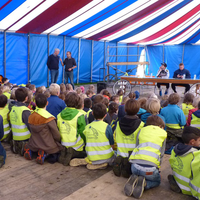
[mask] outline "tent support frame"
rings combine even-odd
[[[81,46],[81,38],[79,38],[79,42],[78,46],[79,44],[78,51],[78,63],[77,76],[77,85],[79,82],[79,75],[80,61],[80,52],[81,48],[80,50]]]
[[[65,59],[65,46],[66,36],[63,36],[63,62]],[[62,83],[64,83],[64,78],[65,70],[63,65],[62,72],[63,70]]]
[[[91,51],[92,54],[91,55],[91,76],[90,80],[92,83],[93,70],[93,58],[94,44],[94,40],[92,40],[91,46],[92,44]]]
[[[4,64],[4,77],[6,77],[6,31],[4,31],[4,62],[3,60]]]
[[[27,66],[28,64],[27,68],[28,72],[27,70],[28,84],[30,80],[30,33],[28,33],[28,58],[27,62],[28,60]]]
[[[49,58],[49,43],[50,37],[48,33],[47,38],[47,52]],[[49,70],[48,68],[47,75],[47,85],[49,88]]]

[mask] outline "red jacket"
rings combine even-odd
[[[193,113],[198,110],[198,108],[194,108],[194,109],[189,110],[188,119],[187,120],[187,124],[185,125],[190,126],[191,122],[192,114]]]

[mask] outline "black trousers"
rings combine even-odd
[[[185,87],[185,93],[189,91],[190,89],[190,85],[188,84],[174,84],[174,82],[171,86],[174,92],[177,93],[176,88],[176,86],[180,86]]]
[[[162,85],[166,86],[166,89],[169,89],[169,83],[157,83],[157,87],[160,89],[161,84]]]

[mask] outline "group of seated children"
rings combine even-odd
[[[124,187],[124,191],[125,195],[139,198],[142,196],[144,189],[149,189],[160,185],[161,179],[159,171],[164,153],[171,153],[170,162],[174,174],[168,176],[170,186],[173,191],[180,192],[200,198],[199,186],[199,182],[197,178],[198,164],[198,148],[200,144],[200,103],[199,98],[194,98],[192,94],[186,93],[181,109],[178,105],[180,98],[178,94],[174,93],[169,96],[165,96],[161,102],[155,94],[151,94],[146,98],[139,98],[139,93],[136,91],[123,98],[123,91],[119,91],[117,95],[111,96],[108,90],[104,89],[100,94],[95,94],[93,85],[85,92],[83,85],[74,91],[70,84],[64,85],[51,84],[49,88],[41,87],[36,89],[34,85],[28,85],[25,87],[16,87],[12,89],[10,96],[4,93],[1,87],[0,104],[0,137],[2,142],[10,142],[12,152],[23,156],[28,160],[36,159],[36,163],[43,164],[45,160],[50,163],[58,162],[66,166],[69,165],[74,167],[84,165],[90,170],[101,169],[105,169],[108,165],[112,166],[115,176],[122,176],[128,179]],[[6,152],[0,142],[0,168],[5,164]]]

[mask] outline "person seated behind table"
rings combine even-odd
[[[49,91],[51,95],[48,99],[48,104],[46,110],[50,113],[56,118],[57,118],[57,115],[64,109],[65,109],[66,106],[64,101],[59,98],[60,92],[60,86],[58,84],[54,83],[52,83],[49,88]]]
[[[10,133],[11,130],[9,122],[9,116],[8,118],[9,111],[7,103],[8,101],[7,97],[4,95],[0,95],[0,115],[2,116],[3,120],[4,131],[4,135],[1,140],[2,141],[7,141],[8,138],[7,138]]]
[[[198,110],[198,104],[200,101],[200,97],[195,97],[193,101],[193,104],[192,104],[194,108],[190,110],[189,111],[187,122],[187,126],[190,126],[191,122],[192,114],[196,111]]]
[[[164,79],[168,79],[170,75],[169,72],[168,68],[167,70],[166,67],[167,69],[167,65],[164,61],[162,64],[161,62],[161,65],[157,73],[156,77]],[[166,86],[165,95],[169,94],[168,93],[169,85],[169,83],[157,83],[157,86],[159,90],[159,95],[162,96],[162,91],[161,86],[164,85]]]
[[[63,148],[61,144],[60,143],[61,138],[57,126],[55,117],[52,115],[47,111],[46,110],[46,106],[48,105],[47,98],[44,94],[38,94],[35,98],[36,106],[37,106],[34,112],[29,116],[29,120],[28,121],[31,133],[31,136],[27,144],[25,145],[24,150],[25,151],[24,155],[25,159],[30,160],[32,160],[32,156],[33,152],[37,152],[38,156],[36,160],[37,164],[43,164],[46,157],[50,159],[48,160],[52,163],[56,162],[57,160],[58,155],[59,151]]]
[[[64,147],[58,160],[58,162],[59,162],[66,166],[69,165],[71,159],[74,158],[79,157],[77,158],[82,158],[86,157],[86,154],[84,150],[85,142],[85,137],[83,133],[84,130],[86,125],[85,119],[83,114],[77,109],[77,105],[79,105],[81,100],[80,96],[76,93],[75,92],[71,92],[66,95],[65,102],[67,106],[57,117],[57,125],[60,132],[61,138],[61,143]]]
[[[103,103],[98,103],[94,105],[93,110],[93,114],[96,120],[89,124],[85,127],[84,134],[86,138],[86,148],[87,158],[85,159],[74,159],[70,162],[70,166],[88,165],[87,166],[87,168],[92,170],[99,169],[103,169],[109,165],[107,164],[112,164],[115,158],[113,150],[113,144],[114,144],[112,128],[108,124],[103,121],[106,115],[107,111],[106,107]]]
[[[136,114],[138,113],[139,109],[139,104],[137,100],[133,99],[129,99],[126,103],[125,105],[125,109],[126,115],[117,122],[117,126],[114,134],[117,147],[117,157],[114,162],[113,171],[116,176],[118,176],[122,175],[122,176],[127,178],[130,176],[131,172],[131,168],[128,160],[129,154],[129,152],[133,150],[136,146],[136,140],[138,133],[144,125],[144,123],[138,118]]]
[[[145,113],[141,115],[141,119],[145,124],[147,119],[147,118],[152,115],[156,115],[160,117],[164,122],[165,124],[165,117],[163,117],[163,116],[159,114],[160,108],[160,101],[159,99],[151,98],[147,100],[146,105],[146,111]]]
[[[1,143],[1,141],[4,135],[4,130],[3,119],[1,115],[0,116],[0,168],[5,164],[6,156],[6,152]]]
[[[194,127],[189,126],[184,128],[182,136],[182,141],[183,139],[184,144],[180,143],[176,145],[172,151],[171,156],[169,160],[172,170],[172,175],[168,175],[168,179],[170,186],[171,190],[178,193],[182,192],[183,194],[190,195],[198,199],[200,199],[200,195],[199,190],[200,186],[199,175],[199,165],[200,153],[199,149],[200,145],[200,130]]]
[[[182,129],[185,124],[186,124],[186,120],[185,116],[183,112],[178,105],[177,105],[180,100],[180,96],[176,93],[174,93],[170,95],[168,101],[169,99],[169,104],[161,110],[160,114],[165,118],[166,126],[166,130],[168,135],[167,140],[166,148],[167,150],[171,148],[179,142],[182,142],[181,138],[183,129]]]
[[[125,185],[124,190],[125,195],[132,196],[139,199],[142,195],[145,188],[145,190],[155,187],[159,186],[161,181],[161,177],[159,171],[162,159],[164,155],[165,149],[165,145],[167,134],[164,129],[165,125],[162,119],[159,116],[153,115],[148,117],[146,124],[147,126],[142,128],[138,134],[136,143],[137,145],[131,154],[129,160],[131,164],[131,168],[132,174]]]
[[[193,104],[194,95],[191,93],[186,93],[184,96],[183,102],[181,106],[184,114],[186,118],[187,121],[188,118],[189,110],[193,109],[194,108],[192,104]]]
[[[13,106],[11,111],[10,113],[10,117],[11,129],[13,134],[13,138],[11,148],[14,153],[19,154],[22,156],[24,155],[24,146],[28,141],[31,135],[29,126],[28,121],[28,119],[31,113],[29,108],[27,108],[25,102],[27,101],[28,97],[28,92],[26,88],[18,88],[15,92],[15,96],[17,101],[15,105]]]
[[[184,79],[184,78],[189,79],[191,78],[190,72],[186,69],[184,69],[184,64],[182,63],[179,64],[179,69],[174,72],[173,78]],[[190,85],[188,84],[180,84],[172,83],[172,85],[171,86],[174,92],[177,93],[176,88],[176,86],[180,86],[185,87],[185,93],[189,91],[190,89]]]

